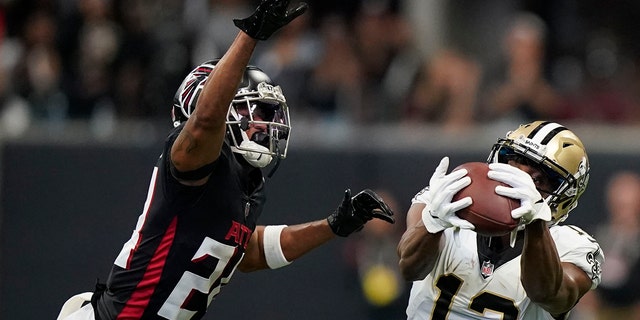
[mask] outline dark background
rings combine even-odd
[[[54,144],[13,142],[4,144],[1,153],[2,174],[0,236],[0,319],[54,319],[65,300],[74,294],[91,290],[97,278],[106,279],[113,260],[131,233],[142,209],[151,172],[160,148],[156,146],[128,146],[105,144]],[[438,151],[333,151],[309,148],[290,153],[268,185],[268,200],[261,224],[291,224],[324,218],[338,203],[345,187],[360,189],[365,187],[384,188],[397,197],[403,208],[407,208],[412,195],[425,185],[443,153]],[[346,239],[337,239],[282,269],[245,274],[238,272],[213,303],[207,318],[228,319],[365,319],[364,310],[341,253]],[[590,230],[606,218],[602,198],[604,183],[611,172],[621,168],[640,170],[637,157],[631,154],[596,153],[591,153],[592,172],[589,187],[568,221]],[[452,158],[451,167],[470,160],[484,161],[487,152],[446,152]]]

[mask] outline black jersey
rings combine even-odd
[[[147,199],[132,236],[124,245],[113,266],[107,282],[106,291],[95,298],[96,319],[201,319],[209,304],[231,277],[241,259],[264,206],[265,198],[263,190],[264,180],[260,170],[253,168],[247,171],[232,152],[228,143],[224,144],[219,158],[209,167],[211,175],[204,186],[184,186],[172,176],[169,158],[171,147],[182,127],[178,127],[169,137],[153,172]]]

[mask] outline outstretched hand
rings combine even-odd
[[[488,177],[494,180],[507,184],[509,186],[496,186],[495,193],[521,201],[521,206],[511,211],[512,218],[516,219],[520,219],[520,224],[528,224],[533,221],[540,219],[548,222],[552,219],[551,209],[537,189],[530,175],[516,167],[503,163],[490,163],[489,168]]]
[[[394,223],[393,213],[381,197],[371,190],[367,189],[363,190],[354,196],[351,196],[351,189],[346,189],[343,200],[335,211],[327,219],[332,230],[336,235],[345,237],[354,232],[360,231],[364,226],[365,223],[374,218],[380,219],[389,223]]]
[[[459,169],[447,174],[449,163],[449,157],[443,157],[430,179],[428,194],[428,202],[422,214],[422,220],[427,230],[431,233],[436,233],[448,228],[454,227],[462,229],[474,229],[473,224],[457,216],[456,212],[471,205],[473,201],[469,196],[452,202],[453,196],[472,182],[466,169]]]
[[[301,2],[296,8],[288,10],[290,0],[262,0],[252,15],[243,19],[234,19],[234,24],[240,29],[253,38],[259,40],[266,40],[276,31],[304,13],[308,7],[307,3]]]

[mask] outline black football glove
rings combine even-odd
[[[294,9],[288,10],[289,0],[262,0],[252,15],[244,19],[234,19],[234,24],[240,29],[253,38],[260,40],[266,40],[276,31],[289,23],[294,19],[304,13],[308,7],[307,3],[302,2]]]
[[[327,219],[332,231],[339,236],[345,237],[354,232],[360,231],[364,226],[365,223],[373,218],[378,218],[390,223],[394,223],[393,213],[386,203],[373,191],[366,189],[351,197],[351,189],[346,189],[343,200],[335,211]]]

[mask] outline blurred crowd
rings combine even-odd
[[[283,87],[294,120],[368,125],[373,124],[434,125],[456,133],[478,125],[504,121],[520,123],[538,119],[620,125],[640,125],[640,33],[640,1],[551,0],[307,0],[311,10],[258,47],[253,61]],[[0,136],[19,136],[38,123],[56,132],[75,119],[104,125],[118,119],[153,121],[171,127],[170,110],[175,91],[187,72],[200,63],[221,56],[238,32],[230,20],[248,16],[259,0],[0,0]],[[579,319],[609,319],[621,314],[639,315],[640,252],[637,245],[640,238],[640,176],[624,173],[608,186],[627,198],[620,199],[608,194],[610,221],[597,232],[612,272],[603,274],[602,287],[578,306]],[[366,304],[374,314],[402,313],[405,290],[388,261],[393,260],[399,231],[373,227],[348,244],[346,255]],[[375,290],[381,283],[393,292]],[[614,313],[596,316],[596,309]]]
[[[294,117],[312,120],[362,124],[381,123],[411,123],[439,125],[454,131],[493,121],[527,121],[541,118],[562,121],[583,121],[612,124],[637,124],[640,120],[640,46],[637,41],[639,28],[633,27],[640,15],[640,4],[633,1],[617,1],[615,6],[596,1],[526,1],[492,0],[488,1],[442,0],[311,0],[309,12],[259,47],[252,63],[262,68],[283,87]],[[185,74],[198,63],[221,56],[238,32],[231,22],[233,18],[249,16],[257,0],[0,0],[0,126],[4,134],[19,135],[35,122],[41,122],[58,131],[70,120],[112,121],[116,119],[139,119],[169,122],[169,112],[175,90]]]
[[[640,293],[637,289],[640,285],[640,239],[640,173],[630,170],[622,170],[611,173],[604,194],[607,212],[606,218],[596,229],[595,236],[602,248],[605,255],[605,261],[602,268],[602,282],[595,290],[588,293],[579,302],[571,319],[580,320],[597,320],[620,319],[636,320],[640,319]]]

